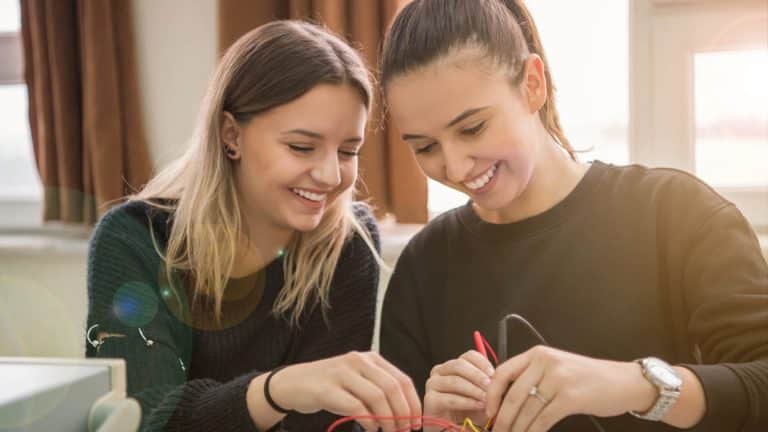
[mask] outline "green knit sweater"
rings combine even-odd
[[[103,344],[89,343],[85,354],[89,357],[125,358],[127,365],[128,394],[139,401],[143,410],[141,430],[226,431],[256,430],[247,410],[245,396],[249,383],[255,376],[278,366],[321,359],[354,350],[370,350],[374,322],[378,267],[373,255],[359,235],[351,237],[344,249],[334,275],[330,296],[331,310],[324,316],[319,306],[305,313],[298,326],[292,326],[283,318],[272,313],[272,306],[283,284],[283,261],[280,256],[259,273],[240,279],[231,279],[226,288],[222,308],[223,319],[220,325],[213,325],[209,315],[190,312],[188,296],[181,290],[173,290],[165,279],[161,259],[153,242],[153,236],[160,250],[165,249],[172,222],[172,215],[141,202],[132,201],[111,210],[99,222],[91,239],[88,263],[88,327],[92,342],[100,331],[126,336],[105,338]],[[311,415],[289,414],[274,430],[323,431],[336,417],[324,412]],[[370,231],[378,248],[378,234],[374,219],[368,210],[361,206],[356,208],[356,216]]]

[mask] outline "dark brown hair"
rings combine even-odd
[[[495,64],[509,68],[512,84],[520,84],[525,61],[531,53],[539,55],[543,61],[547,86],[547,100],[539,112],[541,120],[549,134],[574,158],[574,150],[562,130],[555,102],[555,90],[546,58],[535,23],[522,0],[413,0],[397,15],[385,39],[379,67],[382,90],[396,76],[416,70],[463,48],[476,47]]]

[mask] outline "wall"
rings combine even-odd
[[[216,2],[211,0],[133,0],[133,8],[136,46],[144,117],[150,152],[156,168],[162,167],[183,152],[187,140],[191,134],[200,103],[217,60],[216,46],[217,38]]]
[[[86,311],[85,266],[86,246],[83,240],[74,240],[19,236],[12,245],[8,239],[0,242],[0,318],[0,356],[46,356],[79,357],[83,355],[84,343],[82,338]]]

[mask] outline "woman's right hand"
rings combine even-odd
[[[424,403],[424,415],[440,418],[458,424],[462,424],[466,418],[470,418],[476,425],[483,426],[485,421],[486,391],[491,382],[490,378],[494,372],[493,366],[485,357],[475,350],[471,350],[462,354],[459,358],[450,360],[434,367],[426,384]],[[425,427],[424,432],[440,431],[441,427]]]
[[[357,420],[367,430],[376,430],[379,426],[386,432],[393,432],[397,430],[418,429],[421,415],[421,405],[416,391],[410,378],[375,352],[351,352],[331,358],[288,366],[274,375],[270,383],[270,393],[275,402],[283,408],[303,413],[312,413],[323,410],[342,416],[372,415],[381,416],[414,417],[414,419],[393,421]]]

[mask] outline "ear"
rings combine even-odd
[[[240,140],[241,129],[239,125],[232,114],[226,111],[223,111],[221,119],[221,128],[220,133],[223,149],[231,159],[239,155],[240,150],[239,146]]]
[[[547,81],[545,71],[544,64],[540,56],[536,54],[530,54],[525,63],[523,79],[521,83],[522,89],[527,101],[530,112],[538,112],[546,103],[548,94],[547,87]]]

